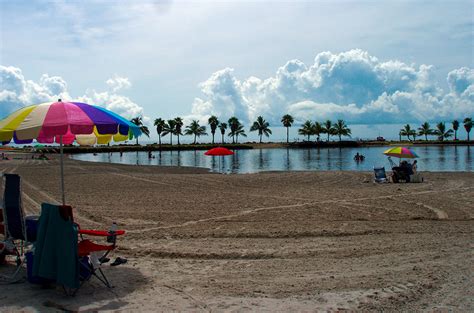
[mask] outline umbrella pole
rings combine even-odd
[[[62,204],[65,205],[65,197],[64,178],[64,170],[63,151],[63,137],[64,136],[60,135],[60,164],[61,180],[61,184],[62,200]]]

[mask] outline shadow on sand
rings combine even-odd
[[[109,289],[94,277],[93,277],[81,287],[75,296],[67,296],[61,287],[57,286],[49,289],[45,288],[40,285],[30,284],[26,279],[26,268],[21,270],[16,282],[8,282],[4,279],[0,280],[0,312],[2,307],[15,308],[14,310],[28,311],[29,310],[40,312],[58,311],[71,312],[95,312],[105,310],[119,310],[128,304],[124,299],[128,295],[148,284],[148,279],[133,265],[129,263],[115,267],[104,264],[102,268],[114,288]],[[2,265],[0,268],[0,275],[7,275],[13,272],[13,265]]]

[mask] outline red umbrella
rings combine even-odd
[[[222,147],[215,147],[217,148],[213,148],[205,152],[205,155],[212,156],[220,156],[222,157],[228,155],[232,155],[235,153],[230,150],[226,148]],[[221,162],[221,158],[219,158],[219,174],[220,172],[220,168],[221,168],[220,164]]]
[[[215,147],[217,148],[213,148],[205,152],[205,155],[212,156],[219,156],[232,155],[235,153],[230,150],[226,148],[222,147]]]

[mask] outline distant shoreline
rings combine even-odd
[[[176,145],[162,144],[161,147],[157,144],[138,145],[134,144],[122,144],[107,146],[94,146],[90,147],[82,146],[68,146],[64,147],[64,152],[69,154],[90,153],[113,152],[154,151],[175,151],[198,150],[207,150],[219,146],[223,146],[229,149],[235,150],[244,149],[267,149],[288,148],[292,149],[309,148],[348,148],[384,146],[450,146],[454,145],[459,146],[469,146],[474,145],[474,141],[459,140],[457,141],[423,141],[354,141],[332,141],[328,142],[324,141],[308,141],[286,143],[284,142],[266,142],[264,143],[250,142],[235,144],[230,143],[220,144],[221,143],[212,144],[208,143],[204,144],[184,144]],[[59,153],[59,146],[45,146],[40,149],[47,153]],[[0,151],[13,150],[20,152],[25,150],[30,151],[30,147],[17,148],[13,147],[3,146]]]

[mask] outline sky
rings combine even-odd
[[[107,107],[128,118],[141,115],[151,127],[155,118],[170,119],[180,115],[187,122],[196,119],[204,123],[212,113],[224,121],[234,115],[248,125],[261,114],[274,127],[279,126],[282,114],[291,113],[299,124],[308,119],[315,121],[343,119],[350,125],[362,124],[360,137],[381,131],[374,125],[450,121],[474,115],[474,30],[472,1],[228,1],[110,1],[22,1],[0,0],[0,119],[22,106],[61,99],[77,100]]]

